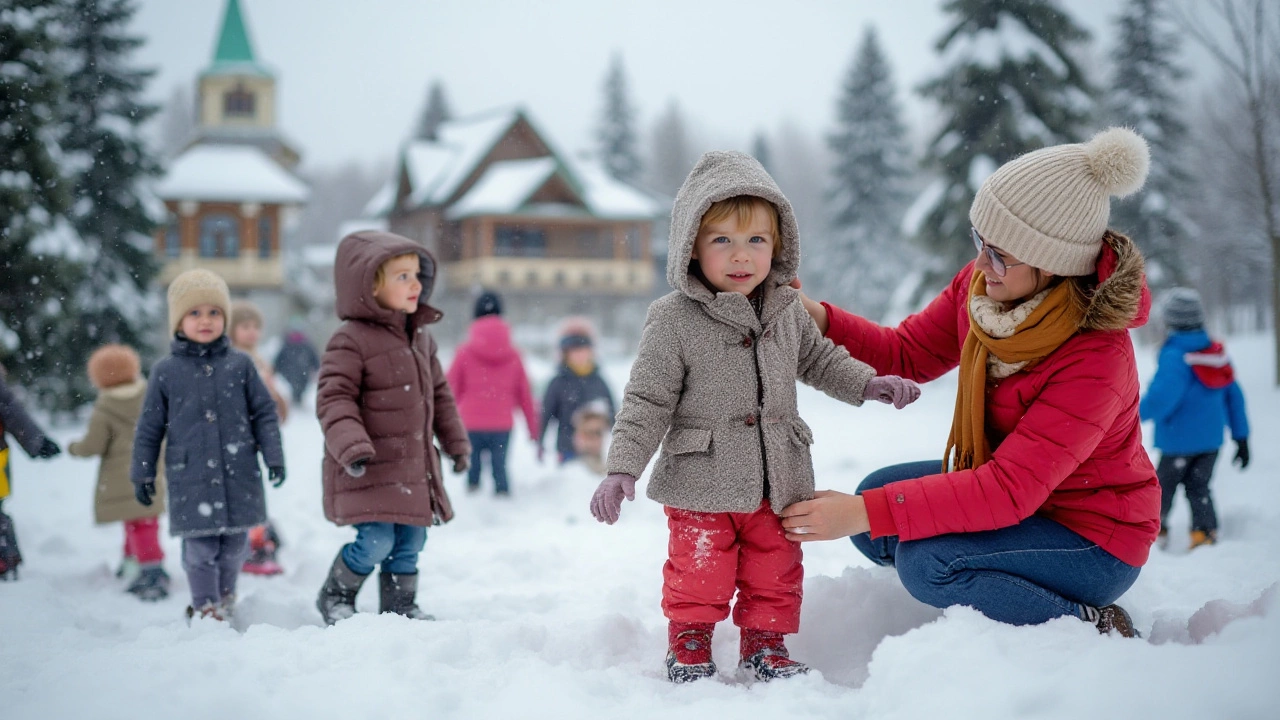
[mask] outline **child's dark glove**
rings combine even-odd
[[[470,465],[469,456],[462,454],[450,455],[453,462],[453,473],[461,473],[467,471]]]
[[[285,481],[286,477],[285,466],[273,466],[269,468],[269,479],[274,488],[280,488]]]
[[[41,459],[47,459],[55,457],[61,453],[61,449],[57,443],[50,438],[46,437],[37,451],[35,457]]]
[[[1247,468],[1250,461],[1250,455],[1247,437],[1236,441],[1237,448],[1232,462],[1237,465],[1242,469]]]
[[[368,458],[362,458],[354,461],[345,468],[347,474],[353,478],[357,478],[361,477],[365,474]]]
[[[141,483],[135,483],[135,496],[138,502],[144,506],[151,506],[156,492],[156,486],[154,480],[149,480]]]
[[[636,478],[630,475],[621,473],[609,474],[600,484],[592,497],[590,505],[591,512],[597,521],[612,524],[619,519],[623,498],[634,501]]]

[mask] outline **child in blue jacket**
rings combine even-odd
[[[1223,345],[1211,339],[1204,329],[1203,307],[1198,292],[1187,288],[1175,288],[1170,291],[1163,308],[1163,318],[1170,333],[1160,353],[1156,373],[1140,404],[1141,419],[1155,422],[1154,446],[1162,451],[1157,473],[1162,487],[1160,546],[1167,546],[1167,520],[1178,485],[1183,486],[1192,511],[1191,548],[1216,542],[1218,523],[1209,487],[1214,467],[1223,439],[1223,427],[1228,427],[1237,448],[1232,462],[1244,469],[1249,464],[1248,426],[1243,395]]]

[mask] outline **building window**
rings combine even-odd
[[[628,258],[632,260],[642,260],[643,252],[640,229],[636,226],[628,226],[625,236],[625,240]]]
[[[273,253],[272,249],[273,247],[272,238],[273,224],[270,216],[264,214],[260,216],[258,223],[258,257],[264,259],[268,259],[272,257]]]
[[[224,117],[253,117],[255,110],[255,96],[245,88],[243,84],[237,84],[234,89],[224,94],[223,98],[224,104]]]
[[[539,274],[535,271],[531,270],[526,273],[526,285],[530,287],[536,287],[539,283]]]
[[[494,228],[494,256],[503,257],[544,257],[546,253],[546,234],[544,229],[515,226],[500,225]]]
[[[164,231],[164,253],[166,257],[175,258],[180,255],[181,245],[180,225],[179,220],[176,215],[169,214]]]
[[[239,253],[240,243],[238,218],[228,213],[212,213],[204,216],[200,222],[200,256],[209,258],[222,257],[237,257]]]

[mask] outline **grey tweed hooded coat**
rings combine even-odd
[[[666,505],[700,512],[754,512],[767,494],[774,511],[813,496],[814,480],[810,450],[813,434],[797,413],[796,379],[850,404],[861,405],[866,385],[876,372],[822,336],[789,284],[796,276],[800,260],[798,224],[791,206],[771,177],[754,158],[738,152],[709,152],[699,161],[678,193],[673,207],[667,277],[675,290],[650,305],[639,349],[614,427],[606,471],[639,477],[661,443],[660,454],[648,485],[647,496]],[[772,203],[779,213],[782,249],[762,287],[763,295],[759,316],[744,294],[712,291],[690,271],[691,255],[702,216],[714,202],[742,195],[758,196]]]

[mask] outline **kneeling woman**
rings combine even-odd
[[[782,511],[792,540],[821,540],[849,536],[861,552],[880,565],[895,566],[906,588],[915,598],[934,606],[969,605],[995,620],[1022,625],[1071,615],[1130,637],[1137,634],[1127,613],[1114,602],[1134,583],[1159,530],[1160,488],[1150,459],[1142,446],[1138,412],[1139,384],[1129,329],[1145,323],[1150,306],[1140,253],[1129,239],[1108,229],[1109,196],[1136,192],[1147,175],[1148,151],[1143,139],[1127,129],[1109,129],[1085,144],[1058,145],[1030,153],[1001,166],[980,188],[969,213],[977,256],[925,310],[888,329],[836,308],[805,299],[806,306],[826,336],[878,371],[927,383],[959,365],[959,388],[945,460],[900,464],[871,473],[854,495],[825,491]]]

